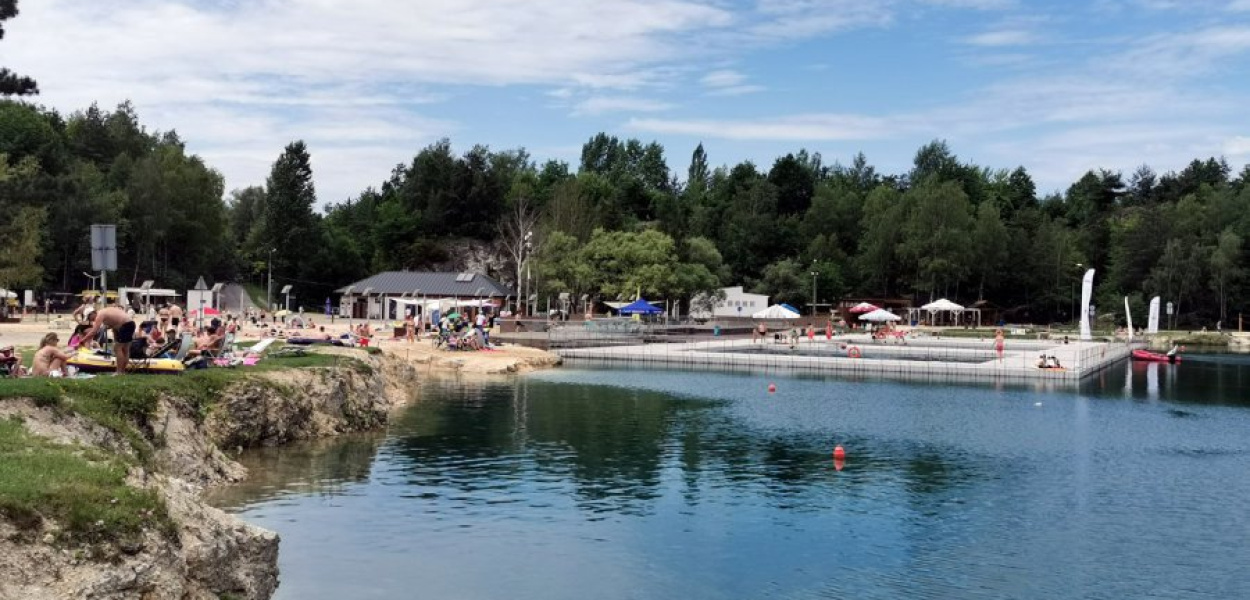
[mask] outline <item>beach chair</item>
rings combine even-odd
[[[180,337],[178,343],[178,348],[176,353],[174,359],[181,362],[185,361],[190,350],[194,343],[194,338],[192,334],[188,332],[184,332]]]

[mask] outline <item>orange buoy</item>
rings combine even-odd
[[[771,393],[775,393],[777,389],[776,385],[772,383],[770,383],[768,387],[768,392]]]

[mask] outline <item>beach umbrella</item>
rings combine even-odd
[[[275,311],[274,316],[279,317],[279,318],[287,316],[291,314],[289,310],[282,309],[284,310]]]
[[[875,305],[865,302],[861,302],[848,310],[849,313],[854,314],[863,314],[870,313],[874,311],[881,310],[881,308]]]
[[[898,321],[902,318],[883,309],[879,309],[860,316],[860,320],[874,322]]]
[[[848,309],[849,314],[861,314],[870,313],[877,310],[880,310],[880,308],[872,304],[866,302],[862,302]]]
[[[793,319],[800,317],[798,312],[785,307],[785,305],[775,304],[774,305],[753,314],[751,318],[758,319],[770,320]]]

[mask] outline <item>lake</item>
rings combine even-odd
[[[279,598],[596,599],[669,598],[1037,599],[1248,598],[1250,590],[1250,356],[1188,355],[1183,365],[1123,364],[1074,389],[943,385],[668,370],[556,370],[497,382],[427,381],[419,403],[397,414],[388,432],[244,453],[253,478],[212,498],[224,509],[281,534]],[[846,448],[846,462],[836,466],[830,454],[837,444]]]

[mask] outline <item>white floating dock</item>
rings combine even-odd
[[[1022,341],[1008,340],[1001,360],[993,348],[993,341],[956,338],[922,338],[902,340],[872,340],[864,336],[841,336],[828,341],[822,336],[813,341],[804,338],[794,346],[773,341],[723,340],[690,343],[613,346],[554,350],[573,365],[579,361],[662,366],[679,368],[802,372],[934,381],[983,382],[1047,382],[1075,384],[1128,357],[1133,347],[1125,343],[1103,342]],[[1036,365],[1041,354],[1055,357],[1065,369],[1040,369]]]

